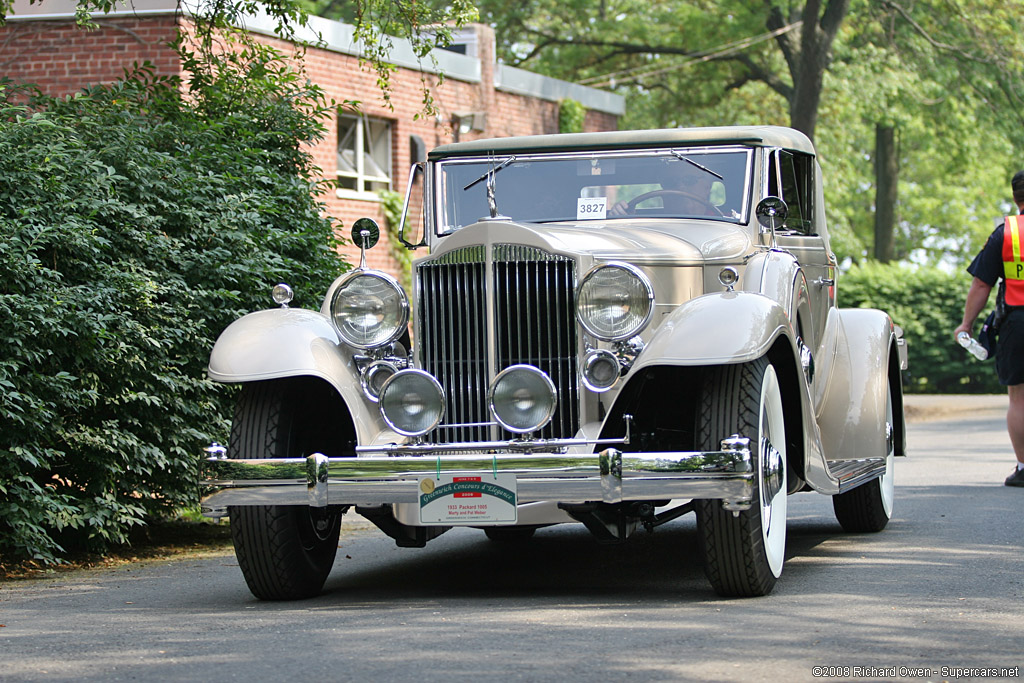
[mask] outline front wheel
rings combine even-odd
[[[886,386],[885,446],[886,450],[886,465],[884,475],[850,491],[833,496],[833,505],[836,518],[845,531],[853,533],[868,533],[881,531],[885,528],[892,514],[895,494],[894,481],[894,439],[893,435],[894,413],[891,386]]]
[[[712,586],[719,595],[730,597],[762,596],[770,593],[782,571],[785,553],[787,512],[787,479],[786,436],[780,388],[774,368],[765,357],[749,363],[716,367],[707,373],[703,385],[698,431],[700,448],[718,451],[722,439],[734,434],[750,438],[752,466],[755,477],[750,509],[737,512],[725,509],[720,500],[699,500],[696,507],[706,574]]]
[[[312,597],[319,593],[333,565],[338,545],[341,523],[341,510],[337,508],[315,508],[307,506],[235,506],[229,508],[230,527],[238,564],[253,595],[262,600],[288,600]],[[299,413],[300,397],[295,385],[285,380],[248,384],[243,387],[236,406],[228,454],[230,458],[248,459],[298,457],[327,450],[326,444],[317,444],[317,435],[326,433]]]

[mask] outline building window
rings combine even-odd
[[[338,139],[337,170],[339,193],[373,193],[391,188],[391,161],[392,153],[391,136],[392,128],[391,121],[361,116],[340,115],[338,122],[339,128]]]

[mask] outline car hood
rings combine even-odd
[[[729,261],[740,259],[753,248],[750,227],[711,221],[659,220],[639,221],[635,219],[534,224],[491,219],[479,222],[461,229],[434,245],[433,255],[439,255],[456,249],[484,244],[513,244],[536,247],[547,251],[573,255],[588,255],[597,260],[623,260],[637,264],[697,265],[709,261]]]

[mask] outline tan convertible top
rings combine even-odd
[[[793,129],[779,126],[729,126],[723,127],[686,128],[526,136],[485,139],[442,145],[429,152],[429,159],[434,160],[455,156],[562,151],[578,151],[616,149],[620,148],[739,144],[779,147],[814,155],[814,148],[809,139],[802,133]]]

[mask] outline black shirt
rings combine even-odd
[[[990,286],[994,286],[1003,275],[1004,269],[1002,258],[1005,220],[1000,219],[999,224],[990,236],[983,248],[968,267],[967,271],[972,275]]]

